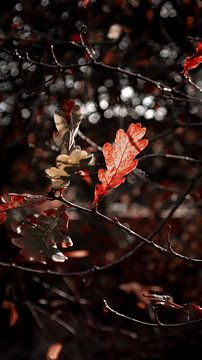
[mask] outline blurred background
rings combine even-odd
[[[138,167],[127,178],[126,182],[118,188],[110,192],[100,205],[100,211],[111,217],[116,216],[125,224],[144,236],[149,236],[183,194],[195,174],[200,170],[202,158],[201,115],[201,93],[183,77],[183,65],[186,57],[192,55],[202,35],[202,1],[180,0],[171,1],[151,0],[93,0],[89,1],[45,0],[7,0],[0,3],[0,194],[19,193],[44,194],[50,190],[50,182],[44,170],[55,165],[55,159],[58,154],[52,143],[52,135],[55,130],[53,115],[67,100],[73,99],[81,108],[84,117],[77,138],[77,144],[96,156],[96,164],[87,181],[76,175],[66,193],[69,201],[91,208],[98,167],[105,167],[101,147],[106,142],[113,142],[118,128],[126,130],[131,122],[139,122],[147,128],[146,136],[150,144],[140,156]],[[202,352],[201,341],[202,330],[200,323],[183,327],[157,329],[130,322],[103,311],[103,298],[107,299],[114,308],[127,315],[144,321],[155,322],[150,301],[142,296],[142,292],[157,291],[171,295],[177,303],[202,303],[201,267],[190,265],[160,254],[145,245],[129,259],[109,270],[84,277],[56,277],[48,275],[39,275],[0,267],[1,334],[0,343],[1,356],[4,360],[45,359],[118,359],[123,360],[138,359],[197,359]],[[85,213],[69,208],[69,234],[74,244],[72,255],[65,264],[59,265],[49,262],[49,268],[59,271],[82,271],[94,265],[105,265],[117,259],[131,249],[138,241],[111,225]],[[173,246],[175,250],[190,257],[202,258],[201,238],[202,224],[201,207],[202,182],[200,178],[169,221]],[[7,224],[1,226],[1,245],[0,260],[30,266],[11,242],[12,233],[8,226],[11,221],[22,219],[21,210],[16,210],[9,215]],[[163,308],[160,314],[163,322],[174,323],[185,321],[185,313]],[[160,245],[167,247],[168,230],[166,224],[154,239]],[[200,66],[191,72],[192,79],[198,87],[202,87],[202,71]],[[46,354],[51,345],[58,342],[63,345],[58,358]],[[81,43],[80,34],[85,25],[84,41],[91,50],[96,61],[92,62]],[[192,162],[166,155],[187,156],[197,160]],[[68,326],[73,327],[77,335],[72,334]],[[44,268],[39,264],[34,264],[34,268]],[[136,74],[124,73],[120,68]]]

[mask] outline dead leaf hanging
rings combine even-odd
[[[79,127],[80,124],[82,120],[82,116],[79,105],[75,105],[74,101],[68,101],[63,105],[64,111],[60,110],[61,111],[56,111],[54,115],[54,120],[57,130],[58,131],[53,134],[53,139],[56,145],[56,146],[60,148],[60,153],[70,153],[73,148],[74,148],[75,144],[75,138],[77,134]]]
[[[202,62],[202,42],[199,42],[196,47],[196,51],[194,55],[186,58],[185,60],[184,67],[184,75],[189,82],[196,88],[201,91],[202,91],[200,87],[192,81],[192,80],[189,73],[190,71],[190,70],[194,69],[199,66]]]
[[[69,186],[70,180],[72,176],[79,173],[79,171],[85,171],[94,164],[94,158],[92,154],[90,155],[79,147],[75,145],[75,140],[82,118],[82,116],[79,105],[75,105],[74,101],[66,101],[63,105],[64,112],[55,112],[54,119],[57,130],[57,132],[53,134],[53,139],[55,143],[60,149],[60,155],[56,159],[56,166],[45,170],[46,173],[51,180],[53,189],[58,189]]]

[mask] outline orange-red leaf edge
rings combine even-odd
[[[110,189],[117,187],[122,184],[125,180],[125,176],[132,171],[137,167],[138,161],[134,159],[139,153],[141,151],[148,145],[148,139],[141,140],[144,135],[146,131],[146,128],[142,128],[140,123],[134,124],[133,122],[129,127],[126,133],[121,129],[117,130],[116,137],[114,146],[106,142],[103,147],[103,154],[105,158],[105,161],[107,169],[98,169],[98,178],[101,183],[96,185],[95,189],[94,198],[94,207],[96,207],[101,199],[108,193]],[[121,137],[126,137],[127,134],[128,139],[128,143],[126,146],[130,146],[132,149],[131,153],[135,154],[130,160],[129,164],[124,168],[120,172],[119,169],[122,165],[120,161],[117,169],[113,168],[111,163],[113,162],[112,155],[118,145],[118,141],[120,141]],[[107,176],[111,176],[111,180],[106,184],[107,180]],[[133,136],[137,138],[137,141],[133,141]],[[124,149],[122,149],[122,157],[124,157]],[[133,134],[133,130],[137,132],[136,134]]]

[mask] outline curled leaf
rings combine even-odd
[[[51,180],[53,189],[58,189],[69,186],[70,178],[75,174],[79,174],[79,171],[87,171],[89,166],[94,165],[93,155],[89,155],[86,151],[82,150],[79,146],[75,146],[75,139],[82,119],[82,115],[79,106],[75,105],[74,101],[66,101],[63,105],[63,112],[55,112],[54,119],[57,130],[57,132],[53,134],[53,139],[55,143],[60,149],[60,155],[56,159],[56,166],[45,170],[46,173]]]
[[[194,55],[186,58],[185,60],[184,67],[184,75],[188,80],[191,84],[201,91],[201,90],[192,80],[189,74],[189,71],[196,68],[197,67],[202,63],[202,42],[199,42],[196,47],[196,51]]]
[[[185,60],[184,67],[184,74],[188,74],[189,70],[191,70],[197,67],[202,61],[202,42],[199,42],[196,47],[196,51],[195,54],[191,56],[186,58]]]
[[[99,169],[98,173],[98,177],[101,183],[96,185],[94,199],[94,206],[97,206],[98,202],[108,193],[110,189],[114,188],[122,184],[125,180],[125,176],[133,170],[134,170],[138,163],[138,160],[133,159],[148,145],[148,140],[146,139],[141,140],[145,134],[147,128],[142,128],[140,123],[136,124],[132,123],[126,132],[122,129],[117,130],[114,146],[109,143],[105,143],[103,147],[103,154],[105,159],[107,170],[103,169]]]
[[[56,111],[54,115],[54,120],[57,130],[58,131],[53,134],[53,139],[57,147],[59,147],[62,154],[65,153],[70,153],[70,151],[74,148],[75,144],[75,138],[77,134],[82,118],[82,114],[81,113],[79,105],[75,105],[74,101],[68,101],[63,104],[64,111],[60,110],[61,111]]]

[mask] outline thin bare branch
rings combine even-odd
[[[58,276],[75,276],[82,277],[94,274],[96,272],[105,271],[114,267],[120,264],[124,261],[132,256],[138,250],[145,244],[149,245],[160,253],[174,257],[179,259],[189,264],[202,264],[202,259],[192,258],[186,256],[170,250],[159,245],[153,242],[152,238],[157,235],[185,199],[188,193],[190,192],[202,175],[202,171],[200,171],[191,179],[190,183],[183,193],[179,196],[173,207],[169,211],[167,216],[163,219],[160,222],[150,235],[146,238],[132,230],[123,224],[116,218],[111,218],[97,211],[93,207],[92,209],[86,208],[80,205],[75,204],[67,200],[62,196],[56,196],[53,192],[49,194],[49,200],[58,200],[64,203],[69,207],[73,207],[77,209],[85,212],[90,213],[97,217],[102,219],[107,222],[112,224],[128,233],[130,235],[142,241],[140,243],[135,245],[131,250],[122,256],[118,259],[106,265],[102,266],[98,266],[94,265],[86,270],[77,272],[62,272],[56,271],[49,269],[36,269],[20,265],[13,263],[8,263],[1,261],[0,266],[29,272],[39,274],[48,274]]]
[[[53,43],[52,45],[51,43],[51,50],[52,56],[56,65],[60,68],[62,67],[62,66],[58,60],[55,54],[54,47]]]
[[[29,309],[33,311],[33,310],[36,311],[41,314],[47,317],[52,321],[56,322],[57,324],[61,326],[70,333],[74,336],[77,336],[77,333],[75,329],[67,323],[54,314],[51,315],[50,313],[41,307],[29,301],[24,301],[26,302],[22,302],[22,304],[26,305]]]
[[[86,32],[87,29],[85,25],[80,33],[81,43],[84,49],[88,55],[94,66],[98,67],[99,68],[103,68],[112,72],[120,73],[136,79],[142,80],[153,85],[154,87],[158,89],[161,94],[167,98],[170,98],[174,100],[181,101],[191,101],[199,103],[202,103],[202,99],[191,96],[167,85],[162,82],[154,80],[150,78],[139,73],[132,72],[131,70],[120,68],[122,67],[109,65],[97,60],[94,54],[94,50],[90,47],[86,43],[83,36]]]
[[[73,68],[80,68],[91,64],[87,63],[83,64],[73,63],[66,65],[64,65],[60,64],[54,57],[54,64],[47,63],[43,61],[40,60],[40,61],[33,59],[30,57],[28,52],[25,53],[25,56],[19,53],[17,49],[15,49],[13,53],[12,51],[2,48],[4,49],[0,49],[0,51],[4,52],[16,58],[17,59],[22,62],[26,61],[34,65],[43,67],[55,70],[64,71]]]
[[[111,307],[110,307],[108,303],[104,298],[104,305],[106,309],[107,310],[112,313],[119,317],[123,318],[130,321],[134,322],[141,325],[144,325],[152,327],[169,327],[169,328],[186,326],[201,322],[202,320],[202,318],[201,318],[194,320],[190,320],[185,322],[179,323],[175,323],[171,324],[163,323],[159,320],[158,316],[157,311],[154,311],[155,315],[156,323],[151,323],[143,321],[140,320],[123,314],[115,310]],[[155,308],[156,310],[156,307]]]
[[[85,141],[90,145],[96,149],[96,150],[101,151],[102,151],[102,147],[97,144],[88,137],[85,135],[79,130],[78,129],[78,134],[81,139]]]
[[[148,159],[149,158],[161,158],[172,159],[185,161],[200,165],[202,165],[202,162],[197,159],[191,157],[179,155],[171,154],[162,154],[158,153],[160,154],[147,154],[142,156],[138,158],[139,161],[143,161]]]
[[[88,55],[90,60],[91,61],[84,64],[75,64],[63,65],[58,61],[54,51],[53,45],[51,45],[51,51],[55,64],[51,64],[40,61],[35,60],[30,58],[29,54],[27,52],[25,57],[19,53],[17,49],[13,52],[3,48],[1,51],[3,51],[10,55],[15,56],[18,60],[23,61],[27,61],[33,64],[44,67],[57,70],[64,71],[70,68],[79,68],[90,65],[96,67],[105,69],[109,71],[125,75],[137,79],[142,80],[153,85],[165,98],[169,98],[173,100],[180,101],[186,101],[190,102],[191,101],[197,103],[202,103],[201,99],[194,96],[189,95],[181,91],[171,87],[163,82],[154,80],[150,78],[139,73],[134,72],[130,70],[122,68],[118,66],[114,66],[106,64],[101,61],[98,61],[95,57],[95,52],[90,46],[85,43],[83,35],[86,31],[86,27],[84,27],[80,34],[81,41],[81,45],[79,45]],[[77,46],[78,44],[71,42],[73,46]]]

